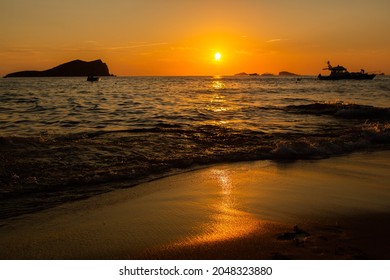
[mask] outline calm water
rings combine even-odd
[[[358,151],[390,148],[390,77],[379,76],[372,81],[320,81],[312,77],[305,77],[298,81],[294,78],[268,77],[111,77],[96,83],[85,82],[85,78],[25,78],[0,79],[0,197],[1,201],[0,218],[45,208],[66,201],[78,199],[120,187],[127,187],[137,183],[185,169],[212,163],[251,160],[285,160],[323,158]]]

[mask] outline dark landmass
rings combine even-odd
[[[286,71],[281,71],[280,73],[279,71],[279,76],[300,76],[300,75]]]
[[[245,72],[243,72],[235,74],[235,76],[260,76],[258,73],[249,73],[249,74]],[[262,74],[260,75],[262,76],[274,76],[273,74],[269,73],[264,73]]]
[[[243,72],[235,74],[235,76],[259,76],[259,74],[257,73],[249,73],[249,74],[245,72]]]
[[[41,71],[23,71],[11,73],[6,75],[5,78],[12,77],[67,77],[90,76],[110,76],[108,66],[99,59],[99,60],[92,61],[88,62],[80,60],[76,60],[68,62],[47,70]]]
[[[295,76],[299,76],[301,75],[290,72],[286,71],[282,71],[277,75],[282,76],[291,76],[291,77]],[[257,73],[250,73],[243,72],[235,74],[235,76],[259,76],[259,74]],[[266,72],[260,75],[263,76],[268,77],[275,76],[273,73]]]
[[[235,74],[235,76],[246,76],[250,75],[245,72],[243,72]]]

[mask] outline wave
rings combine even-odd
[[[304,114],[325,115],[329,115],[334,116],[339,118],[358,119],[390,119],[390,108],[382,108],[373,106],[353,104],[347,104],[340,102],[333,103],[314,103],[302,105],[290,105],[284,108],[284,110],[291,113]]]
[[[361,105],[313,103],[306,105],[291,105],[281,109],[289,113],[310,114],[332,116],[336,118],[357,118],[356,122],[325,127],[309,132],[265,132],[222,127],[217,125],[160,124],[128,129],[108,131],[101,130],[60,135],[41,134],[33,137],[7,136],[0,137],[0,219],[38,210],[71,200],[80,199],[117,188],[127,187],[182,170],[215,163],[257,160],[280,160],[319,159],[358,151],[390,149],[390,132],[389,109]]]

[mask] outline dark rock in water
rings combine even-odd
[[[88,62],[80,60],[76,60],[68,62],[47,70],[41,71],[23,71],[7,74],[4,78],[13,77],[66,77],[89,76],[110,76],[108,66],[99,59],[99,60],[92,61]]]

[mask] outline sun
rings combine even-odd
[[[216,61],[220,61],[222,57],[221,53],[217,52],[214,54],[214,58]]]

